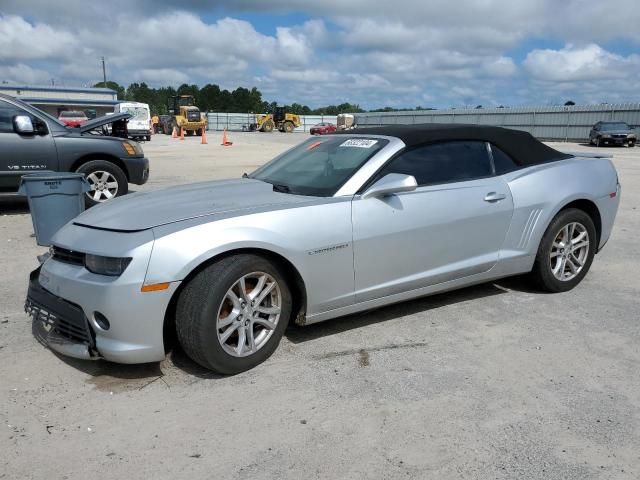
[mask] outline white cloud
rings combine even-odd
[[[74,36],[66,31],[56,29],[48,25],[40,23],[32,24],[15,15],[0,15],[0,61],[5,62],[16,61],[16,62],[32,60],[47,59],[54,57],[63,57],[68,58],[72,56],[77,48]]]
[[[609,52],[595,44],[590,44],[583,47],[568,45],[559,50],[546,49],[542,50],[537,49],[530,52],[523,63],[528,72],[536,79],[555,82],[569,82],[614,79],[640,75],[640,55],[635,54],[626,57]]]
[[[45,84],[49,82],[51,78],[49,73],[44,70],[32,68],[31,66],[20,63],[13,65],[0,65],[0,82],[6,82],[16,84],[22,84],[26,85],[31,84]]]
[[[316,105],[348,101],[370,107],[432,103],[424,106],[447,106],[469,101],[473,103],[540,103],[536,97],[569,96],[577,101],[594,98],[603,81],[615,86],[615,95],[638,101],[638,55],[623,55],[602,48],[607,45],[637,46],[640,41],[640,11],[635,0],[580,0],[523,2],[510,0],[398,0],[373,4],[368,0],[326,0],[301,4],[298,0],[199,0],[154,0],[94,2],[89,9],[83,0],[52,2],[48,0],[3,0],[0,17],[0,72],[6,81],[37,83],[55,79],[68,85],[98,81],[101,76],[99,57],[106,56],[108,77],[124,84],[141,80],[153,85],[189,83],[216,83],[227,88],[258,86],[267,99]],[[250,22],[236,18],[239,12],[270,13],[277,23],[279,13],[299,12],[309,18],[297,25],[274,25],[269,33],[259,31]],[[568,46],[554,50],[533,49],[521,64],[513,52],[520,52],[524,41],[540,38]],[[207,19],[221,11],[227,16],[213,21]],[[615,10],[625,14],[610,15]]]

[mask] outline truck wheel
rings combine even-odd
[[[275,126],[273,122],[269,120],[263,124],[263,126],[262,130],[267,133],[268,133],[272,132]]]
[[[292,306],[291,294],[286,281],[276,265],[262,257],[251,254],[240,254],[224,258],[203,269],[186,284],[179,296],[176,307],[176,331],[180,344],[189,357],[204,367],[222,374],[236,374],[252,368],[265,361],[276,349],[288,324]]]
[[[111,162],[103,160],[94,160],[81,165],[75,172],[84,174],[90,186],[90,190],[85,194],[85,204],[87,208],[119,196],[124,195],[128,192],[128,183],[126,175],[118,166]]]
[[[284,132],[288,133],[292,133],[294,131],[295,127],[292,121],[286,121],[284,125]]]

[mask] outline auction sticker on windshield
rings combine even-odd
[[[349,139],[341,144],[340,147],[347,147],[366,148],[370,148],[379,142],[377,140],[367,139]]]

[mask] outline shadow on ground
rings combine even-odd
[[[426,297],[352,315],[307,326],[290,325],[284,335],[293,343],[297,344],[405,316],[436,309],[444,306],[507,293],[512,290],[530,293],[539,293],[529,282],[526,277],[514,277],[494,283],[488,283]],[[189,358],[177,344],[162,362],[133,365],[117,364],[102,360],[92,361],[59,356],[63,362],[91,376],[86,382],[98,390],[111,393],[119,393],[125,391],[141,390],[156,382],[163,382],[169,390],[171,385],[167,380],[175,368],[191,376],[203,379],[220,379],[226,377],[214,373],[201,366]]]
[[[17,196],[8,196],[6,197],[0,197],[0,215],[8,215],[29,214],[29,209],[28,204],[25,198]]]
[[[326,336],[332,335],[405,316],[427,311],[449,305],[506,293],[513,290],[529,293],[540,293],[529,282],[526,277],[512,277],[498,282],[482,284],[466,288],[420,298],[343,317],[338,320],[330,320],[306,326],[291,325],[284,334],[292,343],[300,343]]]

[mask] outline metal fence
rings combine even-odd
[[[358,126],[374,126],[400,124],[443,123],[493,125],[527,131],[537,138],[545,140],[582,141],[588,139],[590,128],[599,121],[623,121],[632,126],[640,126],[640,104],[621,104],[614,105],[539,107],[500,108],[486,109],[462,109],[371,113],[363,113],[355,114],[355,121]]]
[[[233,113],[211,112],[207,114],[208,120],[209,130],[222,130],[226,128],[229,131],[244,131],[249,129],[249,125],[256,122],[255,118],[255,114],[247,113]],[[307,115],[301,116],[301,126],[295,129],[296,132],[308,132],[313,125],[323,122],[328,122],[336,124],[337,116],[321,115]]]

